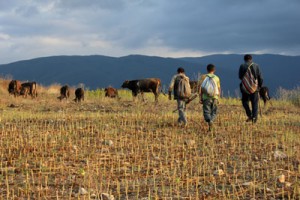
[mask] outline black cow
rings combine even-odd
[[[81,100],[84,101],[84,90],[81,88],[77,88],[75,91],[75,97],[74,101],[77,102],[81,102]]]
[[[36,82],[25,82],[27,83],[22,83],[21,86],[22,88],[26,88],[24,87],[28,88],[29,93],[28,94],[32,96],[32,98],[38,97],[37,96],[37,88],[36,84],[37,86]]]
[[[158,97],[160,93],[161,87],[161,80],[157,78],[146,78],[148,79],[134,80],[129,80],[131,81],[126,80],[122,85],[121,87],[130,89],[132,92],[132,94],[135,98],[140,92],[144,101],[144,99],[143,92],[152,92],[155,96],[155,102],[158,102]]]
[[[269,90],[268,87],[263,86],[263,87],[260,88],[259,93],[259,94],[262,99],[264,103],[264,106],[266,106],[267,101],[269,101],[271,99],[269,94]]]
[[[16,98],[17,95],[20,95],[21,88],[22,86],[21,87],[21,82],[17,80],[13,80],[9,83],[8,88],[8,90],[9,94],[13,94]]]
[[[20,95],[21,95],[26,98],[27,96],[30,92],[30,88],[28,87],[21,87]]]
[[[60,90],[60,95],[61,96],[57,97],[60,101],[65,98],[66,99],[68,99],[70,95],[70,89],[68,85],[65,85],[61,87]]]

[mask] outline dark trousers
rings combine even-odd
[[[258,109],[259,99],[258,92],[252,93],[254,94],[249,94],[242,92],[242,103],[248,117],[248,118],[252,119],[256,118],[257,120],[258,114]],[[252,110],[251,111],[249,104],[249,100],[251,103]]]

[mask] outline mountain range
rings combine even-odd
[[[73,86],[83,83],[85,87],[90,89],[103,88],[109,86],[120,88],[124,80],[138,79],[150,77],[156,77],[161,79],[165,89],[170,80],[175,73],[178,67],[184,67],[187,74],[191,80],[196,80],[200,74],[206,73],[206,68],[207,64],[212,63],[216,65],[216,73],[220,78],[224,96],[237,96],[239,93],[239,87],[238,71],[239,67],[243,62],[243,55],[233,54],[227,55],[214,55],[199,57],[169,58],[154,56],[132,55],[121,57],[112,57],[99,55],[83,56],[51,56],[19,61],[7,64],[0,65],[0,74],[4,77],[11,76],[13,79],[35,81],[45,86],[55,83],[66,84]],[[264,78],[264,85],[268,86],[273,96],[279,87],[290,89],[300,85],[300,80],[299,76],[300,70],[300,56],[289,56],[266,54],[261,55],[253,55],[253,61],[259,64]]]

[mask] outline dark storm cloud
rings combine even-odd
[[[191,56],[215,53],[242,53],[247,52],[270,53],[280,53],[294,55],[300,55],[300,28],[298,24],[300,19],[300,1],[296,0],[285,1],[281,0],[213,0],[209,1],[199,0],[94,0],[13,0],[8,1],[0,0],[0,50],[1,60],[16,60],[26,57],[37,57],[43,54],[103,54],[115,56],[124,55],[135,53],[165,56]],[[4,54],[10,52],[9,56]]]
[[[300,13],[298,9],[300,5],[300,1],[287,1],[271,0],[269,1],[209,1],[205,2],[201,1],[175,1],[171,4],[165,0],[158,15],[155,15],[157,23],[153,25],[151,32],[158,36],[164,44],[171,47],[215,52],[230,51],[258,51],[266,49],[272,50],[273,49],[277,51],[292,48],[299,48],[300,42],[298,38],[300,31],[300,26],[297,25],[300,18]]]

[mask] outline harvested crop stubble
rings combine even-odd
[[[87,100],[79,105],[72,102],[56,102],[56,94],[41,95],[35,100],[27,100],[10,98],[1,101],[0,126],[0,189],[0,199],[26,198],[30,199],[77,199],[100,198],[104,194],[108,197],[118,199],[162,199],[166,198],[181,199],[269,199],[274,198],[295,199],[299,197],[300,158],[299,153],[300,111],[290,104],[283,102],[274,102],[274,107],[264,111],[263,117],[255,126],[245,123],[245,117],[239,101],[228,99],[221,100],[219,115],[215,124],[215,130],[209,133],[202,117],[201,106],[195,101],[188,105],[188,116],[189,124],[187,128],[176,127],[177,115],[172,112],[176,106],[174,102],[167,101],[167,97],[161,96],[157,106],[152,101],[150,95],[148,103],[133,102],[121,93],[121,101],[94,96],[87,96]],[[17,107],[8,107],[11,103]],[[286,109],[281,109],[283,104]]]

